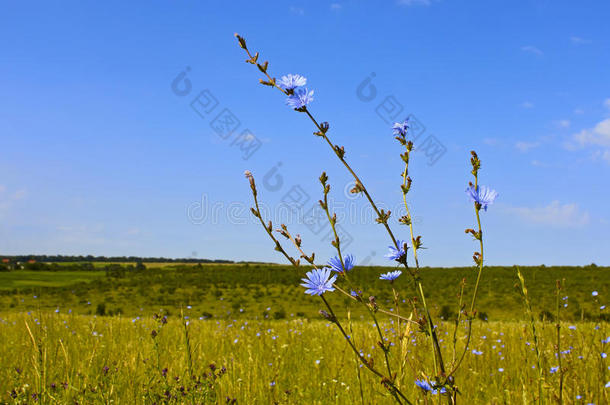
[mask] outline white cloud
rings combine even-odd
[[[501,144],[501,141],[497,138],[484,138],[483,141],[486,145],[493,146],[497,146]]]
[[[401,5],[410,6],[427,6],[431,4],[431,0],[397,0],[397,4]]]
[[[570,39],[572,43],[573,44],[577,45],[588,44],[592,42],[591,40],[584,39],[580,37],[574,36],[573,35]]]
[[[610,110],[610,98],[606,98],[608,99],[605,99],[603,103],[604,107]]]
[[[331,3],[330,8],[332,10],[337,11],[341,9],[342,9],[342,5],[338,3]]]
[[[521,107],[528,109],[533,108],[534,106],[534,104],[532,102],[528,101],[523,101],[525,102],[521,103]]]
[[[600,159],[605,161],[610,164],[610,150],[598,150],[594,152],[593,151],[592,158],[594,161],[600,160]]]
[[[556,122],[556,125],[560,128],[569,128],[571,124],[571,121],[566,119],[562,120],[560,120]]]
[[[518,150],[522,152],[526,152],[530,150],[540,146],[540,142],[529,142],[520,141],[516,142],[515,146]]]
[[[541,50],[534,46],[530,45],[526,46],[524,46],[520,49],[525,52],[532,53],[539,56],[543,55],[543,53]]]
[[[550,165],[545,163],[538,160],[532,160],[531,163],[534,166],[539,167],[546,168],[550,167]]]
[[[608,147],[610,147],[610,117],[598,123],[591,129],[585,129],[574,135],[573,136],[574,141],[581,147],[593,145]]]
[[[579,108],[575,108],[577,109],[574,109],[573,113],[579,115],[584,114],[584,110]]]
[[[507,211],[511,214],[515,215],[526,222],[534,224],[547,225],[555,227],[566,228],[582,227],[590,223],[590,216],[588,212],[580,210],[577,204],[573,203],[569,204],[560,204],[560,202],[555,200],[545,207],[508,207]]]

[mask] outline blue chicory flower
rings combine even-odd
[[[353,255],[346,255],[343,260],[343,264],[345,268],[343,268],[340,258],[337,255],[329,260],[328,264],[332,270],[339,273],[343,273],[344,269],[346,271],[352,270],[355,264]]]
[[[598,296],[598,292],[597,291],[593,291],[592,294],[593,297]]]
[[[439,390],[433,388],[431,384],[427,381],[422,379],[423,380],[415,380],[415,384],[420,388],[426,392],[430,392],[433,394],[438,394]],[[443,386],[440,390],[441,395],[442,394],[446,393],[446,390]]]
[[[392,282],[402,274],[402,271],[398,270],[397,271],[389,272],[385,274],[380,275],[379,279],[383,280],[387,280]]]
[[[337,276],[335,275],[331,276],[331,270],[328,268],[324,268],[322,269],[314,269],[306,273],[306,278],[302,279],[303,283],[300,285],[306,288],[305,294],[316,295],[321,295],[329,290],[331,292],[335,290],[333,284],[336,280]]]
[[[415,383],[417,386],[425,391],[432,391],[432,387],[430,383],[428,381],[424,380],[416,380]]]
[[[476,187],[473,185],[466,189],[466,192],[472,201],[480,204],[483,209],[487,212],[487,207],[494,202],[498,195],[498,193],[494,190],[485,186],[480,186]]]
[[[397,240],[398,250],[396,247],[392,246],[388,246],[388,250],[389,249],[388,253],[385,257],[391,260],[398,260],[400,259],[406,254],[404,246],[405,245],[404,241],[400,240]]]
[[[550,369],[550,373],[553,374],[558,371],[559,371],[559,367],[551,367]]]
[[[393,130],[393,134],[397,136],[406,136],[408,128],[409,128],[408,122],[408,118],[401,123],[398,122],[394,123],[392,128]]]
[[[289,74],[281,77],[278,83],[280,87],[286,90],[293,90],[299,87],[305,86],[307,81],[306,78],[298,74]]]
[[[290,95],[286,100],[286,104],[294,109],[301,109],[305,107],[314,100],[313,95],[314,91],[312,89],[311,91],[306,88],[300,88],[295,90],[294,94]]]

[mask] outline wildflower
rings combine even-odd
[[[601,353],[601,357],[605,359],[607,356],[607,354],[603,352]]]
[[[610,381],[605,384],[605,388],[610,388]]]
[[[576,330],[576,326],[575,325],[571,325],[567,328],[571,330]]]
[[[289,74],[281,77],[278,83],[280,87],[286,90],[293,90],[297,88],[297,87],[301,87],[306,85],[307,79],[299,74]]]
[[[388,250],[388,254],[384,257],[386,257],[391,260],[400,260],[404,256],[406,255],[405,248],[405,242],[401,240],[397,240],[396,243],[397,241],[398,248],[397,248],[393,246],[388,246],[389,252]]]
[[[428,381],[424,380],[416,380],[415,383],[418,387],[427,392],[431,392],[433,394],[438,394],[439,390],[433,388],[431,384]],[[443,386],[440,390],[441,395],[442,394],[446,393],[446,390]]]
[[[478,351],[475,349],[473,349],[472,352],[473,354],[478,355],[482,355],[483,353],[482,351]]]
[[[559,367],[551,367],[550,369],[550,373],[553,374],[558,371],[559,371]]]
[[[607,306],[604,305],[600,306],[600,310],[604,310],[606,307]]]
[[[504,373],[504,369],[503,368],[499,368],[498,371],[502,373],[503,371]]]
[[[398,122],[394,123],[393,127],[392,127],[394,135],[399,136],[406,136],[407,131],[409,127],[408,124],[408,119],[407,119],[401,123]]]
[[[286,99],[286,104],[296,110],[301,110],[314,100],[313,96],[314,90],[309,91],[307,88],[296,89],[296,91]]]
[[[343,266],[340,259],[337,255],[329,260],[328,264],[333,271],[340,273],[351,270],[354,266],[354,259],[353,255],[346,255],[343,260]]]
[[[494,202],[498,195],[496,191],[489,188],[485,186],[477,186],[471,185],[466,191],[466,192],[472,201],[478,204],[486,211],[488,206]]]
[[[592,294],[593,297],[598,296],[598,292],[597,291],[593,291]]]
[[[428,381],[424,380],[416,380],[415,383],[418,387],[425,391],[432,391],[432,387]]]
[[[331,292],[336,289],[332,286],[338,276],[334,275],[331,278],[331,270],[328,268],[324,268],[322,269],[315,269],[310,271],[306,273],[306,278],[302,279],[303,283],[300,285],[306,288],[305,294],[316,295],[321,295],[325,292],[329,291]]]
[[[379,279],[380,278],[382,280],[387,280],[391,282],[392,282],[402,274],[402,271],[398,270],[397,271],[389,272],[385,274],[380,275]]]
[[[602,340],[603,345],[604,344],[606,344],[610,343],[610,336],[606,337],[608,338]]]

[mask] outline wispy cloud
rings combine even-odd
[[[608,99],[605,99],[603,103],[604,107],[608,109],[609,111],[610,109],[610,98],[606,98]]]
[[[397,4],[407,6],[428,6],[431,4],[431,0],[397,0]]]
[[[596,150],[591,156],[594,161],[601,160],[602,160],[610,164],[610,150],[606,149],[608,150]]]
[[[562,119],[564,120],[559,120],[555,122],[555,125],[560,128],[569,128],[571,124],[571,121],[566,119]]]
[[[590,216],[588,212],[581,210],[576,203],[562,204],[556,200],[543,207],[507,207],[505,210],[510,214],[518,217],[525,222],[533,224],[545,225],[562,228],[573,228],[582,227],[590,223]]]
[[[541,144],[540,142],[531,142],[520,141],[516,142],[515,147],[521,152],[526,152],[532,149],[539,147]]]
[[[588,44],[592,42],[591,40],[585,39],[577,36],[573,36],[569,38],[573,45],[579,45]]]
[[[338,3],[331,3],[330,8],[330,9],[334,11],[338,11],[342,9],[342,5]]]
[[[524,101],[520,106],[527,109],[530,109],[534,107],[534,104],[532,102],[528,101]]]
[[[529,45],[521,47],[521,50],[525,52],[534,54],[539,56],[543,55],[543,53],[540,49],[536,47],[531,45]]]
[[[602,160],[610,164],[610,118],[606,118],[595,125],[594,127],[581,130],[580,132],[573,134],[571,138],[562,144],[566,150],[573,151],[589,148],[592,150],[591,157],[592,161],[598,161]]]
[[[496,138],[488,138],[490,137],[482,139],[484,144],[491,146],[497,146],[501,145],[502,141],[500,139]]]
[[[292,6],[290,7],[290,11],[293,15],[294,14],[302,16],[305,14],[305,10],[304,9],[299,7]]]
[[[542,162],[538,160],[535,159],[531,161],[531,164],[536,167],[539,167],[546,168],[550,167],[550,165],[544,162]]]
[[[610,117],[596,124],[593,128],[589,129],[585,129],[581,131],[573,136],[574,141],[581,147],[595,145],[599,146],[610,147]]]
[[[25,199],[27,196],[27,189],[20,189],[14,192],[10,192],[10,194],[0,196],[0,218],[3,218],[8,211],[15,205],[17,201]],[[6,187],[0,184],[0,193],[7,191]]]

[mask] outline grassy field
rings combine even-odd
[[[319,299],[305,295],[299,281],[305,271],[279,265],[178,265],[150,266],[145,269],[107,264],[87,270],[30,271],[0,272],[0,403],[221,403],[264,404],[393,403],[378,379],[361,367],[333,323],[322,320],[318,312],[323,306]],[[557,403],[560,375],[563,375],[563,403],[608,403],[610,388],[605,387],[610,378],[610,363],[606,358],[610,333],[606,309],[609,280],[608,268],[554,268],[534,267],[521,269],[528,287],[540,347],[544,403]],[[472,340],[462,366],[455,375],[461,402],[488,404],[535,403],[538,395],[539,372],[532,331],[526,315],[515,268],[486,267],[478,306],[481,316],[474,323]],[[409,325],[384,315],[379,319],[390,349],[390,366],[403,393],[414,403],[435,403],[439,395],[425,394],[413,381],[434,372],[427,336]],[[465,293],[468,297],[475,272],[470,268],[450,269],[423,269],[422,275],[435,318],[442,316],[449,322],[437,322],[444,358],[452,364],[466,341],[465,322],[458,324],[455,344],[453,338],[460,280],[466,279]],[[325,294],[362,354],[376,366],[384,367],[384,355],[377,343],[376,331],[366,312],[337,293]],[[413,307],[410,303],[416,292],[408,277],[400,277],[394,285],[401,295],[395,308],[389,284],[378,280],[379,273],[389,268],[362,267],[352,271],[352,281],[358,286],[367,286],[366,295],[375,295],[380,306],[410,316]],[[555,280],[565,281],[561,297],[561,372],[551,369],[558,366],[556,326],[548,319],[556,314]],[[168,318],[166,324],[152,317],[159,313]]]
[[[226,319],[241,318],[253,319],[262,318],[318,317],[319,302],[304,295],[299,281],[308,268],[297,270],[289,266],[256,264],[208,265],[172,265],[148,267],[142,271],[128,270],[126,266],[96,264],[93,271],[28,271],[0,272],[0,310],[25,311],[37,308],[82,314],[102,314],[97,307],[104,308],[103,314],[122,314],[126,316],[149,315],[162,308],[172,314],[189,305],[198,316]],[[610,269],[603,267],[525,267],[520,269],[526,278],[536,316],[555,312],[554,292],[556,280],[564,280],[564,292],[569,298],[562,317],[567,320],[592,320],[600,316],[598,301],[610,292]],[[515,267],[487,267],[483,276],[477,308],[487,320],[519,320],[526,319]],[[465,295],[470,295],[476,272],[471,268],[423,268],[422,277],[434,313],[449,318],[457,313],[460,280],[466,280]],[[379,274],[389,269],[379,267],[358,267],[350,278],[368,294],[376,296],[379,302],[387,304],[392,300],[392,292],[387,282],[378,279]],[[417,295],[410,277],[404,276],[396,281],[395,286],[404,300]],[[330,295],[331,301],[344,307],[345,299],[338,295]],[[592,290],[597,290],[601,298],[593,299],[591,295]]]
[[[244,404],[292,403],[299,404],[357,403],[377,404],[393,402],[377,380],[357,366],[354,357],[331,324],[319,321],[293,320],[271,321],[190,321],[187,327],[178,319],[171,319],[162,328],[151,318],[134,321],[125,318],[64,315],[45,312],[41,313],[4,315],[0,324],[0,353],[3,363],[0,373],[0,386],[4,401],[32,401],[33,394],[48,403],[160,403],[164,401],[176,403],[224,403],[227,397]],[[537,370],[531,335],[526,324],[514,322],[479,322],[475,328],[472,347],[479,355],[469,352],[456,377],[463,401],[482,404],[533,403],[537,393]],[[569,352],[562,355],[565,369],[564,396],[566,403],[608,403],[608,390],[603,387],[609,375],[606,362],[600,355],[608,346],[601,343],[608,331],[591,323],[579,323],[574,330],[563,324],[563,344]],[[431,369],[424,335],[410,331],[403,340],[398,338],[398,324],[382,324],[393,344],[390,354],[392,368],[399,372],[399,385],[411,400],[421,403],[432,396],[415,387],[413,369]],[[555,331],[552,324],[537,324],[543,344],[544,398],[551,404],[558,393],[559,373],[551,373],[550,368],[557,365],[552,342]],[[375,343],[375,334],[370,324],[360,321],[353,324],[353,339],[365,349],[365,355],[382,364],[383,355]],[[445,323],[438,326],[444,350],[452,358],[452,324]],[[152,329],[159,332],[154,339],[151,334]],[[459,339],[458,348],[464,343]]]

